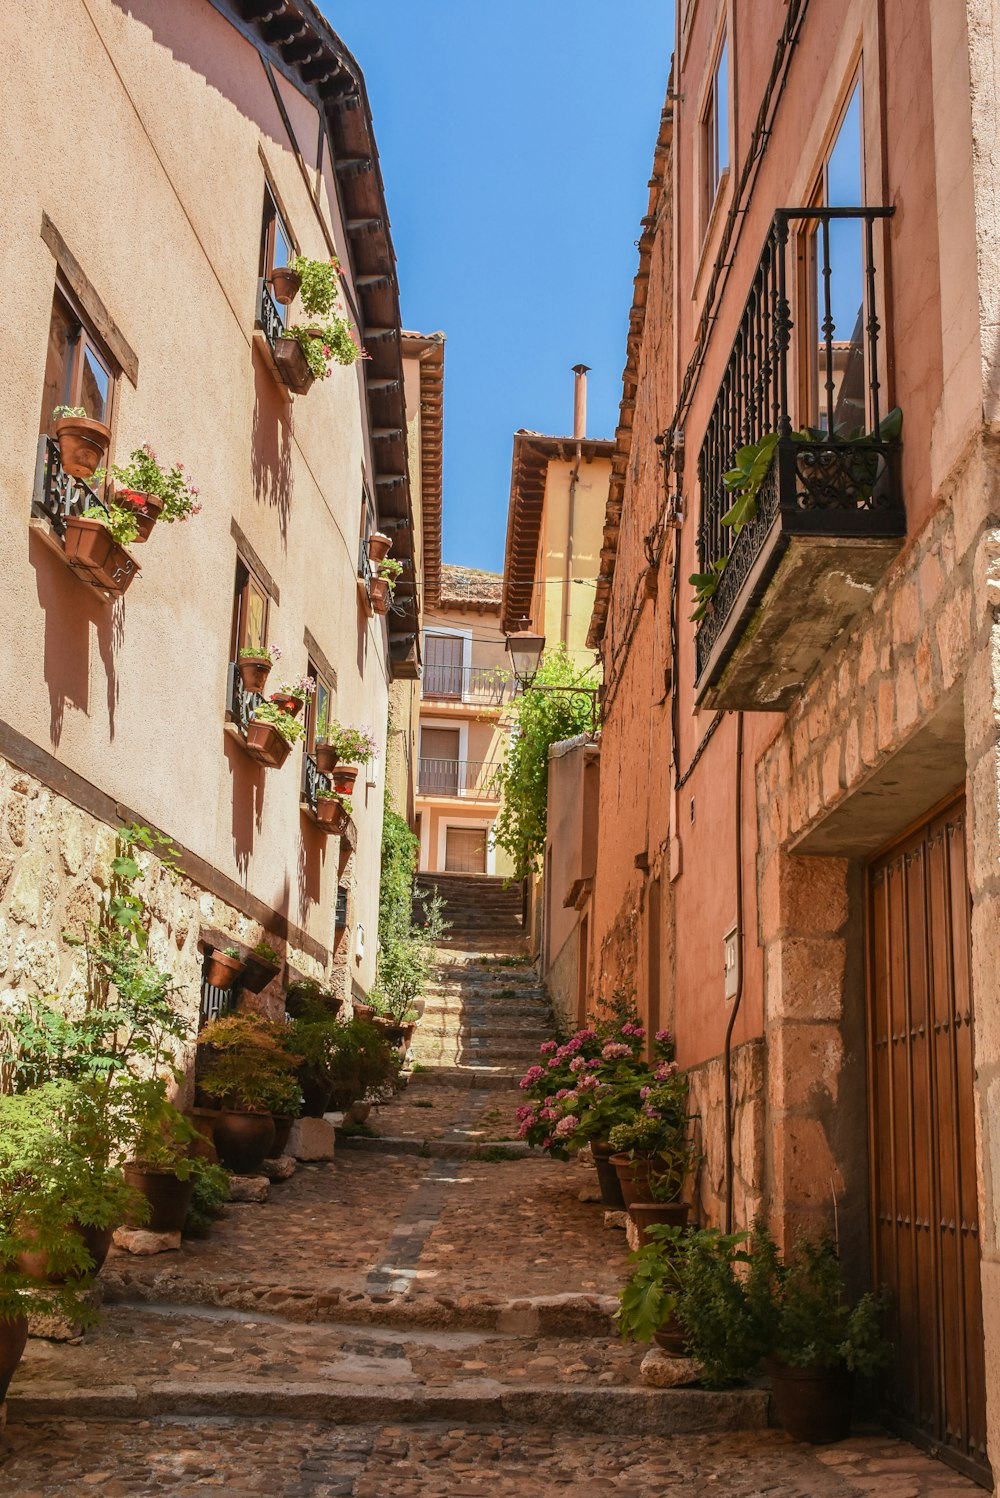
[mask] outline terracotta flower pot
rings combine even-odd
[[[303,705],[303,698],[290,694],[278,692],[271,694],[270,700],[277,707],[293,716],[297,716]]]
[[[624,1210],[625,1203],[617,1173],[610,1162],[611,1148],[605,1141],[591,1141],[591,1149],[596,1167],[603,1205],[610,1210]]]
[[[10,1382],[24,1353],[28,1334],[28,1321],[26,1316],[19,1316],[9,1320],[0,1319],[0,1406],[4,1402]]]
[[[88,1272],[94,1276],[100,1271],[110,1250],[115,1229],[114,1225],[101,1228],[72,1221],[66,1224],[66,1233],[74,1233],[82,1239],[94,1267]],[[63,1284],[72,1276],[67,1272],[51,1273],[49,1267],[50,1254],[46,1251],[26,1250],[18,1255],[16,1262],[21,1272],[37,1280],[51,1284]],[[23,1229],[23,1237],[33,1240],[36,1236],[33,1229]]]
[[[107,528],[100,520],[72,515],[67,517],[64,539],[66,558],[70,565],[95,585],[116,596],[123,595],[139,571],[139,566],[124,548],[115,541]]]
[[[214,1132],[215,1143],[220,1159],[226,1168],[238,1174],[257,1174],[274,1143],[275,1125],[270,1114],[227,1109],[223,1109],[215,1125]]]
[[[370,1022],[378,1028],[385,1037],[389,1044],[396,1048],[403,1044],[404,1031],[404,1025],[389,1016],[372,1013]]]
[[[273,355],[283,383],[296,394],[307,394],[314,382],[315,377],[297,340],[291,337],[279,336],[275,342]]]
[[[281,962],[275,963],[250,953],[246,959],[243,973],[241,979],[241,987],[250,992],[259,993],[281,972]]]
[[[652,1178],[668,1173],[657,1155],[642,1155],[614,1154],[609,1158],[617,1173],[625,1205],[630,1208],[634,1202],[651,1202],[655,1200],[650,1182]]]
[[[392,546],[392,538],[384,533],[375,531],[368,539],[368,555],[370,563],[375,566],[387,556]]]
[[[163,509],[164,501],[159,495],[126,489],[116,490],[116,503],[131,506],[134,511],[138,529],[137,541],[144,542],[148,539]]]
[[[127,1183],[142,1194],[150,1205],[150,1214],[143,1224],[137,1221],[131,1224],[156,1233],[178,1232],[184,1228],[194,1186],[193,1179],[181,1180],[172,1171],[148,1169],[139,1162],[133,1162],[123,1167]]]
[[[843,1365],[827,1368],[814,1366],[792,1367],[770,1359],[767,1366],[771,1376],[774,1411],[779,1425],[794,1439],[815,1444],[825,1444],[844,1440],[849,1436],[854,1392],[854,1375]]]
[[[235,958],[221,951],[214,950],[208,959],[205,969],[205,981],[211,986],[225,990],[230,988],[243,970],[243,962],[239,957]]]
[[[269,657],[264,655],[242,657],[237,663],[244,689],[249,692],[258,693],[263,692],[269,674],[272,667],[272,663]]]
[[[370,601],[375,612],[380,615],[388,615],[391,599],[388,580],[374,576],[369,582],[368,588]]]
[[[353,792],[354,785],[360,769],[356,766],[344,764],[336,766],[331,774],[334,789],[340,794],[350,796]]]
[[[668,1354],[678,1357],[685,1356],[687,1351],[687,1338],[683,1327],[675,1315],[671,1315],[654,1334],[654,1343]]]
[[[315,748],[317,768],[320,773],[327,776],[332,774],[338,761],[338,757],[335,749],[331,744],[324,742],[317,742]]]
[[[333,796],[317,798],[316,818],[322,827],[335,835],[341,835],[347,828],[350,818],[346,808]]]
[[[280,768],[288,758],[292,747],[291,742],[285,738],[274,724],[261,720],[251,719],[247,726],[247,734],[246,747],[249,754],[268,767]]]
[[[374,1015],[373,1007],[360,1001],[355,1001],[353,1005],[353,1016],[365,1022],[372,1022]]]
[[[668,1203],[634,1201],[628,1205],[628,1211],[639,1232],[641,1247],[652,1241],[647,1234],[648,1228],[655,1225],[666,1225],[683,1227],[687,1225],[690,1208],[690,1204],[686,1202]]]
[[[63,416],[55,421],[53,434],[59,443],[61,465],[64,471],[74,477],[88,479],[103,462],[111,440],[111,431],[109,426],[92,418]]]
[[[294,1120],[291,1116],[272,1115],[274,1126],[274,1139],[272,1144],[265,1155],[265,1159],[276,1159],[284,1153],[289,1139],[292,1125]]]
[[[283,305],[291,304],[301,287],[301,275],[290,266],[275,267],[270,278],[271,291],[276,301]]]

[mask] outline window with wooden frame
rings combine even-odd
[[[866,427],[869,417],[867,395],[864,225],[859,217],[805,220],[797,240],[798,293],[799,421],[819,430],[842,434]],[[857,209],[864,206],[862,111],[860,80],[854,82],[808,206]]]
[[[720,188],[729,168],[730,154],[730,106],[728,40],[724,30],[719,40],[716,56],[702,114],[701,133],[703,188],[703,225],[707,228]]]
[[[370,577],[372,571],[368,553],[368,544],[371,536],[377,529],[377,519],[374,505],[366,484],[362,491],[362,507],[358,567],[358,576],[366,580]]]
[[[316,690],[314,695],[308,702],[306,709],[306,749],[308,753],[315,754],[316,742],[320,725],[325,729],[335,713],[335,689],[321,668],[310,658],[308,662],[308,674],[316,681]]]
[[[265,186],[259,268],[258,275],[267,282],[275,269],[287,265],[294,259],[296,252],[294,244],[270,188]],[[277,313],[284,326],[289,310],[285,305],[275,302]]]
[[[89,323],[79,304],[60,279],[57,283],[53,304],[48,340],[39,431],[46,434],[51,428],[53,409],[60,405],[83,409],[87,417],[111,426],[117,380],[120,372],[116,363]]]
[[[267,589],[244,559],[239,555],[237,562],[230,660],[238,660],[240,650],[263,650],[267,648],[267,638],[270,599]]]

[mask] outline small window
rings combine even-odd
[[[424,637],[424,669],[423,688],[425,696],[461,699],[463,695],[464,638],[460,636],[438,634],[428,631]]]
[[[359,548],[358,576],[367,579],[371,576],[371,567],[368,555],[368,545],[370,537],[377,529],[377,524],[374,505],[366,486],[362,495],[362,504],[361,527]]]
[[[241,556],[237,562],[232,638],[232,660],[238,659],[240,650],[264,649],[267,643],[269,596],[264,586]]]
[[[269,279],[275,269],[288,265],[295,255],[295,249],[290,235],[269,189],[265,188],[259,275],[265,281]],[[277,314],[284,325],[287,315],[287,306],[276,303]]]
[[[728,42],[724,35],[720,46],[706,102],[702,122],[705,192],[705,220],[706,224],[712,212],[723,178],[729,167],[729,113]]]
[[[316,692],[306,707],[306,748],[309,753],[315,753],[318,724],[327,724],[334,714],[335,693],[332,686],[320,668],[310,659],[308,663],[308,674],[316,681]]]
[[[50,429],[53,409],[59,405],[82,407],[88,417],[110,425],[117,372],[117,367],[69,294],[59,285],[55,294],[49,333],[39,431],[43,433]]]
[[[449,825],[446,829],[445,870],[450,872],[485,874],[487,866],[487,828],[463,828]]]

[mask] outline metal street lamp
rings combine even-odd
[[[545,645],[545,637],[531,631],[528,620],[524,620],[522,629],[507,636],[507,647],[516,680],[524,691],[533,691],[547,693],[570,693],[590,697],[591,732],[597,732],[597,716],[598,688],[574,685],[535,685],[534,681]]]

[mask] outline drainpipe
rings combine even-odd
[[[574,395],[574,414],[573,435],[575,442],[575,463],[570,477],[568,519],[565,555],[563,603],[561,639],[565,647],[569,649],[572,595],[572,577],[576,500],[576,494],[582,457],[582,442],[586,436],[587,377],[589,367],[582,363],[572,367],[575,376]]]
[[[741,711],[737,715],[737,737],[735,775],[736,861],[736,940],[737,986],[726,1031],[724,1049],[724,1137],[725,1149],[726,1233],[733,1232],[734,1190],[732,1067],[732,1038],[744,991],[744,921],[743,898],[742,776],[744,715]]]

